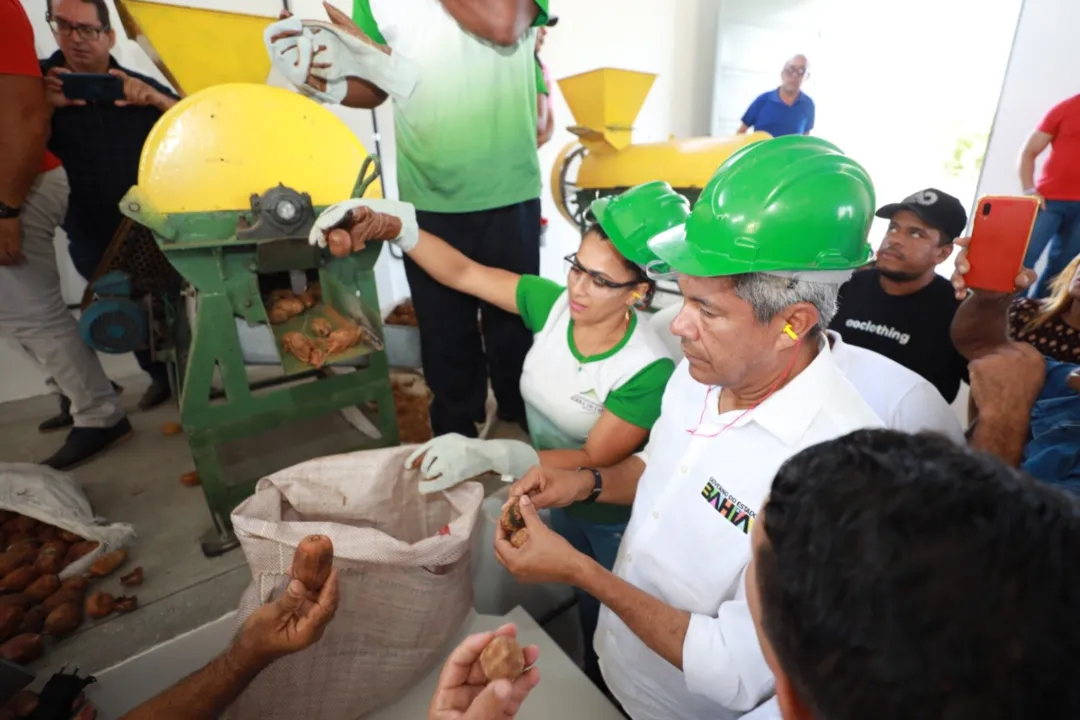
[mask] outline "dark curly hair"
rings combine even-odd
[[[975,453],[933,434],[913,435],[887,430],[866,430],[811,447],[790,458],[777,473],[763,516],[765,540],[756,548],[755,566],[764,630],[786,678],[816,717],[834,720],[1074,720],[1080,717],[1080,622],[1076,619],[1080,601],[1080,505],[1071,496],[1030,478],[987,455]]]

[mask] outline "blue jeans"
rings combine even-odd
[[[1073,258],[1080,254],[1080,201],[1066,201],[1046,200],[1044,211],[1040,211],[1033,228],[1027,253],[1024,260],[1024,267],[1033,268],[1049,243],[1050,247],[1047,264],[1031,294],[1032,297],[1043,298],[1049,294],[1049,285]]]
[[[1080,495],[1080,395],[1066,384],[1066,377],[1080,366],[1048,359],[1044,387],[1031,413],[1031,438],[1025,448],[1021,469],[1035,478]]]
[[[597,524],[582,519],[563,509],[551,509],[550,514],[552,529],[565,538],[575,549],[592,558],[609,571],[613,569],[618,551],[627,523],[611,524]],[[584,668],[587,675],[601,690],[605,688],[593,644],[593,640],[597,627],[600,604],[597,599],[580,590],[575,588],[578,604],[578,611],[584,637]]]

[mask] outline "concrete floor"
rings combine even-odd
[[[85,491],[96,513],[110,522],[129,522],[138,533],[125,568],[144,567],[145,583],[136,589],[140,610],[127,615],[113,615],[101,621],[87,621],[76,634],[52,645],[34,669],[44,678],[63,665],[79,667],[88,672],[97,672],[134,654],[215,619],[234,609],[250,578],[243,555],[237,550],[215,559],[204,558],[197,537],[211,525],[202,490],[179,484],[180,474],[195,468],[184,435],[161,436],[161,424],[180,420],[176,406],[170,403],[149,412],[139,412],[136,405],[147,383],[142,377],[120,380],[125,389],[122,399],[136,432],[133,438],[72,472]],[[63,443],[64,433],[38,434],[37,424],[58,410],[55,397],[41,396],[0,405],[0,462],[35,462],[48,456]],[[100,589],[118,595],[122,594],[117,574],[100,584]]]
[[[125,568],[143,567],[146,580],[137,590],[140,610],[127,615],[113,615],[101,621],[88,620],[73,636],[50,644],[46,655],[33,667],[41,681],[63,666],[81,668],[83,672],[95,673],[142,651],[216,619],[235,608],[251,577],[242,553],[238,548],[212,560],[203,556],[198,540],[211,523],[202,490],[180,485],[179,475],[195,468],[184,435],[161,436],[162,423],[179,421],[178,409],[171,403],[149,412],[141,412],[135,407],[147,383],[144,376],[118,380],[125,388],[122,399],[136,432],[132,439],[72,472],[86,493],[96,513],[108,521],[130,523],[138,533]],[[37,423],[55,413],[58,405],[51,395],[0,404],[0,462],[36,462],[48,456],[63,443],[64,433],[38,434]],[[560,631],[565,622],[552,629],[558,634],[567,636],[568,652],[581,653],[573,638],[576,621]],[[94,588],[120,595],[119,572]],[[524,439],[523,433],[516,427],[497,426],[494,436]],[[490,494],[503,485],[496,479],[484,483]]]

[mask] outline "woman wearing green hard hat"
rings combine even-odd
[[[520,275],[474,262],[435,236],[419,231],[409,240],[411,221],[404,217],[405,237],[394,241],[426,272],[441,283],[520,316],[534,335],[533,345],[526,358],[521,381],[532,445],[508,439],[480,440],[445,434],[419,447],[406,461],[424,473],[421,492],[436,492],[490,471],[518,479],[534,466],[575,469],[616,464],[640,449],[660,412],[661,397],[674,366],[657,334],[640,318],[635,308],[648,306],[656,287],[643,268],[656,260],[646,246],[653,235],[684,223],[689,214],[689,203],[664,183],[651,183],[593,203],[596,222],[586,230],[576,253],[568,255],[566,286],[537,276]],[[551,514],[553,526],[582,552],[611,569],[631,508],[594,502],[593,497]],[[590,675],[600,678],[591,644],[599,607],[595,600],[582,596],[580,606]],[[340,204],[319,218],[319,235],[350,207],[366,203],[360,200]]]
[[[875,208],[873,186],[864,169],[826,141],[789,135],[751,145],[730,156],[705,187],[684,227],[674,227],[647,242],[648,248],[677,278],[685,303],[671,324],[685,355],[666,388],[661,412],[643,452],[600,471],[602,486],[598,501],[633,503],[615,572],[579,555],[535,516],[535,508],[559,507],[592,494],[591,472],[545,469],[540,478],[531,473],[512,487],[511,498],[527,496],[529,540],[520,550],[496,540],[497,555],[517,578],[568,582],[603,604],[594,639],[606,686],[631,718],[734,718],[755,708],[772,690],[772,676],[760,646],[753,613],[756,601],[752,547],[762,547],[770,531],[783,532],[783,509],[769,505],[769,516],[758,516],[779,466],[805,447],[882,423],[833,362],[824,331],[835,308],[839,283],[871,256],[867,236]],[[821,552],[827,552],[828,528],[823,528]]]

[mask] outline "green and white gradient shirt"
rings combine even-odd
[[[659,417],[664,390],[674,370],[663,341],[634,311],[623,339],[608,352],[584,357],[575,346],[566,288],[552,281],[532,275],[523,275],[517,289],[518,310],[525,324],[534,334],[533,345],[525,359],[520,386],[526,409],[531,440],[537,450],[580,449],[604,410],[633,425],[649,430]],[[574,514],[595,523],[612,524],[629,521],[631,507],[595,503],[573,505],[568,509]]]
[[[394,104],[399,198],[414,205],[418,210],[445,213],[468,213],[503,207],[540,197],[541,179],[537,148],[537,71],[535,55],[535,28],[525,33],[513,47],[500,47],[469,33],[445,10],[440,0],[354,0],[353,19],[368,35],[420,66],[420,80],[409,101]],[[535,0],[540,10],[534,24],[539,27],[548,21],[548,0]]]

